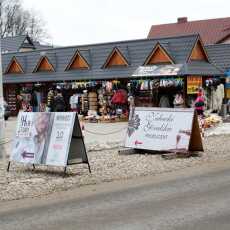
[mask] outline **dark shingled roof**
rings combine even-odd
[[[37,41],[33,41],[33,43],[36,49],[43,50],[44,49],[55,48],[51,45],[46,44],[48,45],[45,44],[41,44],[41,43]]]
[[[180,22],[165,24],[156,25],[152,25],[148,35],[148,38],[158,38],[176,36],[187,35],[197,33],[195,34],[199,33],[201,37],[204,44],[214,44],[220,42],[224,39],[230,36],[230,16],[225,18],[209,19],[203,20],[191,21],[187,21],[187,18],[182,18],[182,20],[179,19]]]
[[[29,36],[25,35],[19,35],[21,36],[8,37],[2,38],[1,41],[1,49],[2,53],[12,52],[16,52],[20,50],[20,48],[30,48],[34,49],[35,48],[33,43]],[[28,41],[28,43],[24,43],[27,39]]]
[[[230,70],[230,44],[218,44],[214,45],[210,45],[206,46],[205,47],[208,53],[211,60],[216,66],[224,71]]]
[[[200,35],[188,35],[190,36],[185,36],[157,39],[145,39],[126,41],[115,42],[66,47],[56,48],[39,51],[32,51],[24,53],[3,54],[3,72],[6,69],[10,59],[14,56],[20,58],[24,57],[25,63],[24,74],[19,74],[16,76],[13,74],[4,74],[3,79],[4,83],[35,82],[73,80],[86,80],[109,79],[114,79],[129,78],[138,67],[143,65],[146,59],[157,43],[160,43],[169,54],[173,57],[175,64],[183,64],[184,66],[179,74],[184,75],[193,74],[214,76],[212,75],[221,75],[222,73],[219,69],[215,68],[212,64],[201,61],[199,62],[186,64],[187,59],[199,36]],[[108,57],[114,48],[116,46],[128,61],[129,65],[126,67],[102,68]],[[66,68],[77,49],[86,60],[90,64],[90,69],[66,71]],[[55,72],[44,72],[32,73],[37,63],[41,56],[47,56],[54,67]]]

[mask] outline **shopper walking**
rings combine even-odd
[[[204,101],[203,89],[201,89],[203,88],[199,89],[196,100],[195,101],[195,109],[197,112],[197,114],[203,117],[204,113],[204,104],[205,106]]]
[[[52,111],[55,112],[64,112],[66,107],[65,104],[64,98],[62,94],[61,89],[57,88],[57,93],[55,97],[54,98]]]

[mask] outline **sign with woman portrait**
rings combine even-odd
[[[75,112],[57,112],[53,113],[49,112],[19,112],[16,130],[16,134],[13,143],[12,153],[10,159],[10,161],[33,164],[41,164],[57,166],[66,166],[69,164],[68,160],[71,160],[72,165],[78,158],[82,159],[81,163],[86,163],[89,165],[81,130],[79,124],[78,117]],[[77,133],[78,133],[77,137],[73,138],[73,127],[78,128]],[[71,151],[75,148],[75,152]]]
[[[14,160],[18,162],[36,164],[43,164],[45,160],[44,156],[46,152],[46,147],[49,141],[49,131],[51,119],[51,113],[27,113],[21,112],[18,116],[18,120],[16,128],[16,135],[13,144],[13,149],[11,157],[11,160]]]

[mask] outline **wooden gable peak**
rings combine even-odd
[[[20,64],[15,57],[13,57],[7,68],[5,72],[7,74],[19,74],[24,72]]]
[[[204,61],[209,62],[208,56],[203,45],[202,41],[199,39],[198,39],[195,44],[192,50],[188,60],[191,61]]]
[[[80,53],[78,50],[72,58],[66,69],[67,70],[85,69],[89,69],[89,65],[87,61],[85,59]]]
[[[172,59],[165,49],[159,44],[161,43],[157,43],[156,45],[144,63],[144,65],[162,64],[172,64],[174,63]]]
[[[103,68],[106,68],[120,66],[128,66],[128,62],[124,56],[119,49],[115,47],[110,54],[107,59],[104,65],[103,64]]]
[[[52,72],[54,71],[54,67],[53,66],[50,62],[48,58],[46,56],[42,56],[44,57],[41,57],[38,63],[33,72]]]

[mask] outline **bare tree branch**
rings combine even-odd
[[[41,41],[49,37],[45,28],[45,24],[41,17],[36,12],[23,9],[21,2],[21,0],[0,0],[0,36],[3,37],[10,36],[23,35],[28,34],[32,39],[37,41]]]

